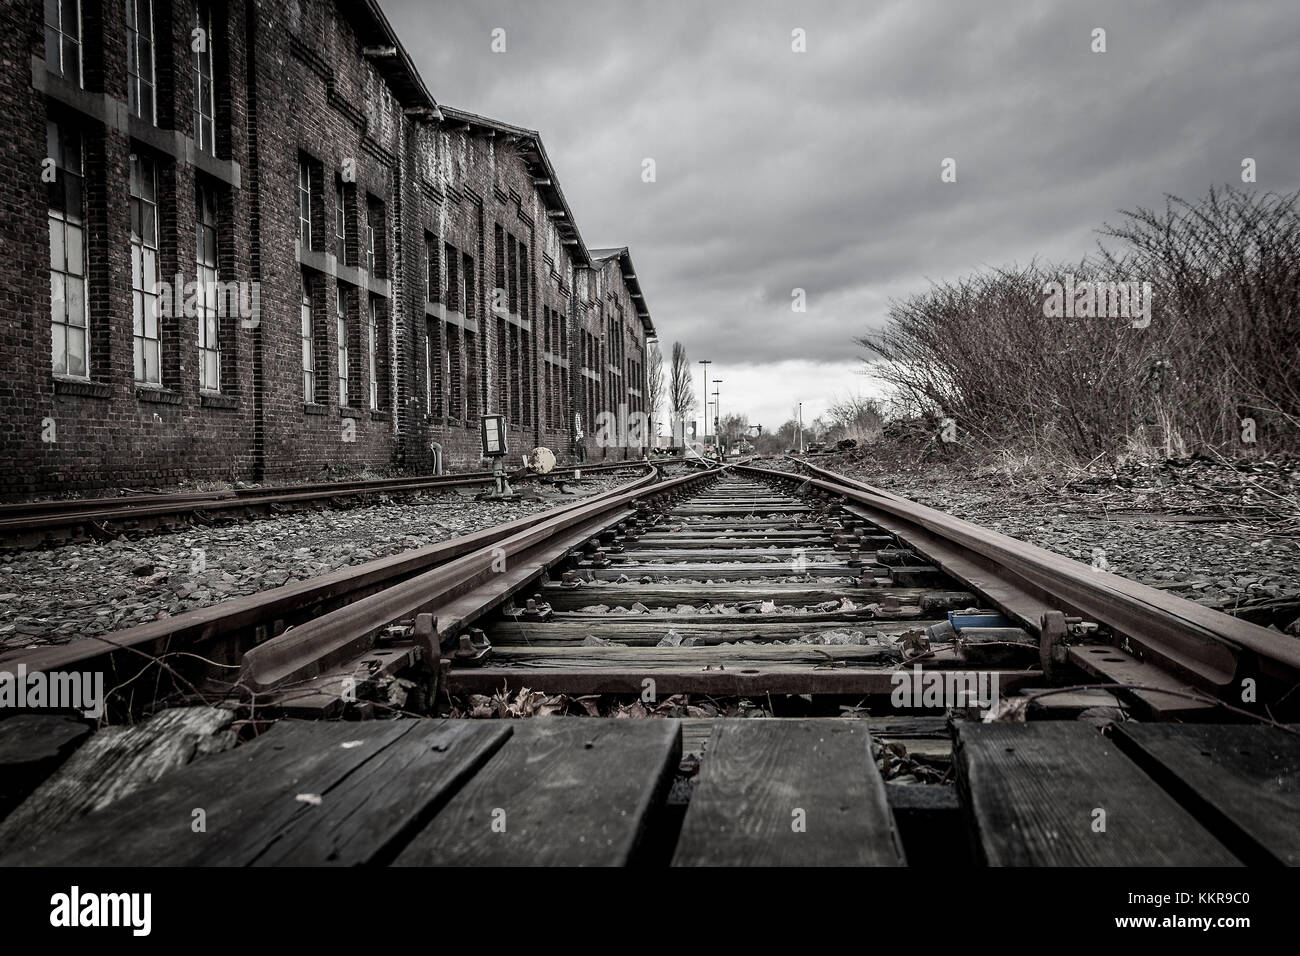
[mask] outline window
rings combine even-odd
[[[507,235],[507,264],[509,288],[508,286],[507,311],[512,314],[519,314],[520,310],[518,284],[517,280],[519,265],[518,245],[513,236]]]
[[[458,421],[465,421],[465,371],[464,358],[460,346],[460,339],[463,332],[461,328],[448,322],[443,328],[443,333],[446,337],[443,341],[443,352],[445,359],[444,369],[446,374],[447,388],[448,416]]]
[[[371,297],[369,301],[368,330],[370,409],[379,409],[378,353],[379,342],[377,309],[375,299]]]
[[[509,363],[509,421],[514,424],[520,424],[523,420],[521,416],[521,358],[520,331],[518,327],[512,324],[507,326]]]
[[[475,282],[474,259],[468,254],[464,254],[462,258],[461,281],[461,290],[463,294],[463,304],[460,310],[468,321],[475,318]]]
[[[462,360],[464,372],[466,412],[467,418],[475,415],[481,407],[480,402],[478,383],[478,354],[477,337],[474,332],[467,328],[464,332],[464,346]]]
[[[83,85],[82,72],[81,17],[80,0],[45,0],[45,58],[48,71],[60,75],[79,86]]]
[[[306,159],[300,157],[298,172],[299,223],[299,240],[302,251],[311,250],[312,244],[313,168]]]
[[[215,189],[201,181],[196,187],[196,257],[198,340],[200,363],[200,390],[219,393],[221,360],[220,323],[218,304],[217,213],[217,199]]]
[[[312,310],[309,281],[305,271],[301,278],[300,305],[302,365],[304,397],[306,403],[315,402],[315,365]]]
[[[84,243],[83,182],[84,169],[81,138],[75,129],[50,121],[47,125],[47,155],[55,161],[55,180],[48,185],[48,220],[50,255],[52,366],[54,374],[88,378],[88,327],[85,282],[86,265]]]
[[[443,300],[449,312],[460,312],[460,289],[458,263],[459,265],[459,254],[455,247],[449,244],[445,246],[446,278],[446,292]]]
[[[211,9],[207,3],[200,2],[196,7],[194,25],[190,43],[193,52],[194,136],[197,148],[215,156],[215,100],[213,58],[213,41]]]
[[[349,191],[341,176],[336,178],[335,231],[335,255],[338,263],[347,265],[346,244],[346,225],[349,211],[350,201]]]
[[[425,233],[425,267],[426,289],[426,301],[432,303],[441,302],[441,282],[440,265],[438,257],[439,243],[433,235]]]
[[[335,285],[335,303],[336,319],[339,405],[346,408],[349,403],[349,374],[348,329],[345,296],[341,286]]]
[[[132,153],[130,161],[130,203],[135,381],[142,384],[161,386],[161,343],[158,319],[158,291],[157,287],[158,245],[157,167],[153,159],[141,153]]]
[[[380,247],[384,228],[384,204],[373,197],[367,197],[366,220],[366,238],[367,270],[372,276],[379,277],[385,275],[385,250]]]
[[[128,85],[128,108],[131,114],[156,125],[153,0],[126,0],[126,44]]]
[[[436,385],[435,356],[439,355],[436,339],[438,323],[432,319],[427,319],[426,323],[425,350],[426,372],[425,404],[426,414],[433,416],[441,416],[441,391]],[[439,406],[435,409],[435,394]]]

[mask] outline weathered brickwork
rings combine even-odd
[[[0,496],[93,491],[122,486],[162,486],[186,479],[272,481],[374,471],[480,468],[479,417],[489,411],[507,416],[512,457],[545,444],[562,460],[640,457],[637,449],[597,447],[594,419],[601,411],[642,408],[645,339],[653,333],[625,248],[597,259],[584,243],[536,132],[437,104],[381,13],[361,0],[202,3],[197,0],[18,2],[0,40],[0,96],[9,127],[0,147],[5,281],[1,283]]]

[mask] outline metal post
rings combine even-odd
[[[713,362],[710,360],[700,360],[699,364],[704,365],[704,408],[703,412],[704,438],[704,444],[707,445],[708,429],[708,412],[709,408],[708,391],[708,366]]]

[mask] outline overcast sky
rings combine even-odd
[[[807,421],[838,395],[872,391],[852,338],[883,323],[890,300],[985,266],[1043,258],[1075,260],[1096,246],[1096,229],[1122,208],[1162,204],[1165,193],[1195,198],[1214,184],[1239,184],[1243,156],[1258,163],[1258,190],[1290,191],[1300,186],[1300,2],[1293,0],[1114,2],[816,2],[556,0],[380,0],[437,101],[540,131],[588,247],[628,245],[666,354],[681,339],[693,360],[711,358],[724,414],[737,410],[773,429],[803,400]],[[956,183],[940,182],[940,165],[948,156],[956,160]],[[790,311],[794,288],[806,289],[807,313]],[[1106,29],[1106,53],[1092,53],[1092,30]],[[505,29],[506,53],[492,53],[492,30]],[[656,182],[642,182],[643,159],[655,159]],[[791,51],[795,28],[806,32],[806,53]]]

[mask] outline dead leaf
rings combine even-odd
[[[985,723],[1001,722],[1022,723],[1026,721],[1026,714],[1030,699],[1026,697],[1015,697],[1011,698],[1001,699],[995,703],[983,717]]]

